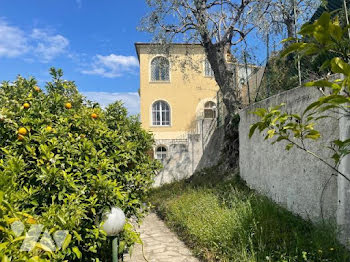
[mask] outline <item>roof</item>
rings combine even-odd
[[[323,12],[327,11],[328,12],[332,12],[339,9],[343,8],[343,0],[328,0],[326,6],[321,5],[316,11],[310,20],[311,24],[312,23],[320,17],[323,13]],[[346,0],[347,3],[350,3],[350,0]]]
[[[158,46],[163,45],[160,43],[138,42],[134,43],[135,47],[138,58],[139,60],[139,47],[144,46],[150,46],[154,45]],[[170,43],[167,45],[176,46],[199,46],[197,47],[202,46],[202,45],[198,43]]]

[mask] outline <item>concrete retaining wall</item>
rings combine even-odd
[[[281,142],[271,145],[272,140],[263,140],[266,133],[262,134],[256,133],[250,140],[248,136],[250,125],[258,121],[258,117],[250,113],[257,108],[265,108],[285,103],[287,112],[300,113],[305,109],[307,105],[314,101],[320,96],[320,92],[316,89],[303,87],[290,90],[254,104],[243,110],[240,113],[241,120],[239,129],[240,135],[240,172],[242,177],[248,184],[251,187],[266,195],[295,213],[300,215],[305,218],[309,218],[314,221],[318,221],[322,218],[335,220],[337,208],[338,193],[337,180],[336,176],[331,177],[334,172],[324,164],[307,153],[298,149],[294,148],[289,151],[285,151],[286,142]],[[319,122],[317,129],[321,131],[322,137],[318,142],[309,143],[310,150],[325,158],[330,159],[331,153],[324,145],[329,145],[329,142],[339,138],[339,120],[329,118]]]

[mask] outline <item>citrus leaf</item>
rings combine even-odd
[[[62,250],[65,250],[68,246],[70,243],[72,238],[71,234],[67,234],[67,235],[62,245]]]
[[[258,126],[258,123],[253,124],[250,128],[249,134],[249,138],[251,138],[253,135],[255,131]]]
[[[320,133],[316,130],[311,130],[309,131],[308,132],[306,136],[305,134],[305,138],[307,138],[315,140],[319,139],[321,137]]]
[[[333,73],[341,73],[347,75],[347,76],[350,75],[350,65],[343,61],[341,58],[337,57],[331,60],[331,66]]]
[[[82,254],[79,249],[78,247],[74,246],[72,249],[72,250],[76,255],[78,259],[81,259],[82,255]]]
[[[294,146],[292,143],[288,143],[290,144],[287,144],[285,149],[288,151]]]

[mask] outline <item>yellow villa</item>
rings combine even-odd
[[[160,184],[190,176],[196,170],[211,136],[217,127],[218,118],[223,115],[224,107],[218,98],[219,90],[202,46],[198,44],[171,44],[164,52],[161,45],[149,43],[136,43],[135,46],[140,65],[140,111],[142,127],[153,133],[155,138],[154,157],[161,160],[164,166],[163,170],[156,180],[156,184]],[[247,79],[247,70],[243,70],[242,66],[237,66],[237,82],[244,84],[242,79]],[[248,66],[248,76],[254,67]]]
[[[156,139],[171,139],[182,138],[185,133],[193,129],[196,124],[196,120],[199,115],[203,114],[205,105],[216,105],[216,96],[219,89],[214,79],[209,63],[205,63],[205,55],[200,45],[195,45],[173,44],[168,55],[152,54],[150,50],[153,44],[137,43],[136,48],[140,63],[140,85],[141,121],[144,128],[150,130],[154,133]],[[191,63],[196,63],[195,65],[186,67],[182,65],[180,61],[185,61],[191,55]],[[195,67],[202,67],[199,73],[194,67]]]

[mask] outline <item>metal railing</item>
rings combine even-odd
[[[174,139],[157,139],[157,145],[163,144],[167,145],[176,144],[188,144],[188,138],[185,139],[181,138],[178,138]]]

